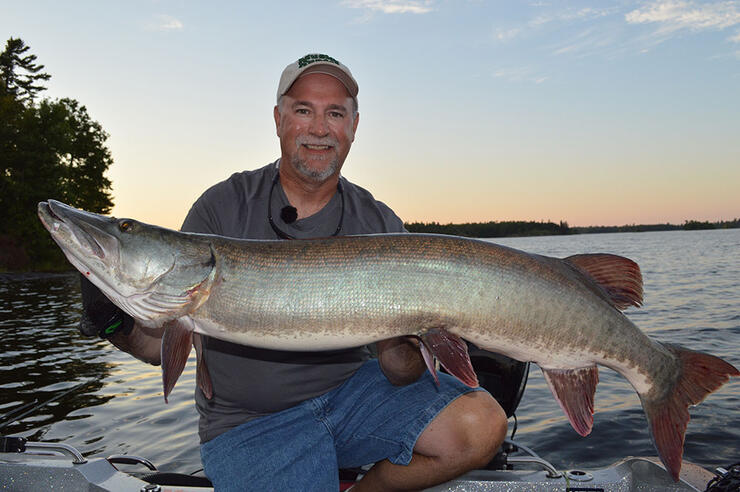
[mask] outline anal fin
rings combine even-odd
[[[469,357],[467,343],[459,337],[442,328],[430,330],[426,333],[420,336],[422,342],[424,346],[441,364],[447,371],[469,387],[478,387],[478,380]],[[422,349],[426,363],[436,380],[436,375],[433,371],[427,356]]]
[[[544,376],[553,394],[568,418],[573,428],[582,436],[588,435],[591,431],[593,425],[594,397],[596,386],[598,382],[598,370],[597,365],[572,369],[543,369]]]
[[[164,396],[165,402],[168,402],[168,397],[180,376],[186,364],[193,345],[193,335],[192,328],[188,322],[188,318],[181,318],[169,322],[164,325],[165,330],[162,338],[161,353],[162,372]]]
[[[434,357],[427,348],[423,341],[419,346],[423,359],[426,365],[429,372],[432,376],[437,386],[439,386],[439,379],[437,373]]]

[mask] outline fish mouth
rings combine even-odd
[[[57,216],[52,210],[48,203],[49,202],[40,202],[38,205],[37,212],[40,219],[42,223],[47,230],[52,233],[58,231],[61,222],[63,222],[63,219]]]
[[[49,200],[38,204],[37,213],[44,227],[49,231],[53,238],[64,250],[73,253],[76,257],[81,253],[90,254],[102,259],[106,258],[106,255],[118,250],[118,239],[107,231],[111,226],[109,219],[71,207],[55,200]]]

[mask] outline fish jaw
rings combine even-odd
[[[125,291],[125,285],[119,285],[114,280],[115,276],[113,272],[119,265],[119,255],[118,242],[112,234],[112,219],[75,209],[55,200],[38,203],[37,213],[42,223],[73,266],[89,279],[105,293],[115,291],[124,297],[133,294],[133,290]]]
[[[117,219],[76,209],[60,202],[50,200],[38,204],[39,218],[72,265],[90,280],[116,305],[143,325],[152,328],[162,326],[165,322],[179,318],[200,305],[207,297],[216,276],[216,260],[207,240],[200,237],[192,237],[129,219]]]

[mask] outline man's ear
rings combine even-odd
[[[278,137],[280,137],[280,119],[281,117],[278,105],[277,104],[274,108],[274,117],[276,128],[276,132]]]
[[[354,116],[353,127],[353,136],[352,141],[354,141],[354,136],[356,133],[359,122],[360,115],[358,111]]]

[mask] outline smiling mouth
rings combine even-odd
[[[321,145],[303,144],[303,146],[310,150],[318,150],[316,151],[330,150],[332,147],[328,145]]]

